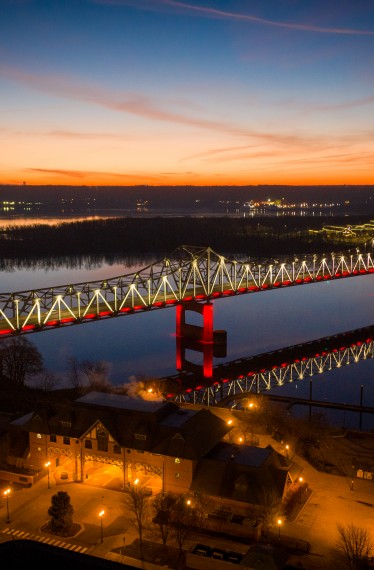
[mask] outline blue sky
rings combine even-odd
[[[193,0],[186,2],[167,0],[0,0],[0,183],[99,185],[168,184],[374,184],[374,5],[372,0],[283,0]]]

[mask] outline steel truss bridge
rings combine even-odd
[[[374,240],[369,240],[359,249],[325,255],[308,255],[284,260],[244,261],[231,260],[214,252],[210,247],[180,246],[168,257],[137,272],[103,280],[64,285],[34,290],[0,294],[0,333],[3,337],[47,330],[53,328],[153,310],[191,301],[207,301],[226,296],[253,293],[271,289],[280,288],[374,273],[374,256],[372,252]]]
[[[205,379],[199,384],[193,375],[176,375],[166,378],[159,383],[158,389],[162,391],[165,398],[176,402],[198,404],[206,406],[222,405],[225,401],[230,402],[241,399],[251,394],[258,394],[287,383],[309,379],[314,376],[345,366],[354,364],[374,357],[374,325],[304,343],[223,364],[218,365],[213,368],[213,377],[210,382]]]

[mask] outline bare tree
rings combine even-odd
[[[28,375],[35,375],[43,370],[43,359],[37,347],[22,336],[1,340],[0,347],[0,364],[3,375],[7,377],[15,387],[25,386],[25,381]]]
[[[74,389],[79,389],[81,386],[81,375],[80,366],[78,361],[75,357],[71,356],[72,357],[68,357],[67,361],[69,373],[69,376],[71,384]]]
[[[180,554],[182,553],[183,545],[189,533],[197,524],[198,518],[195,508],[184,496],[180,496],[173,505],[172,510],[173,535],[178,545]]]
[[[162,542],[165,549],[170,533],[172,529],[172,507],[175,502],[175,498],[169,493],[158,493],[154,498],[152,503],[152,507],[155,515],[153,522],[157,525],[159,529]]]
[[[139,535],[140,552],[142,556],[143,538],[144,531],[150,519],[151,507],[151,497],[144,487],[136,485],[130,485],[125,496],[125,503],[130,513],[130,520]]]
[[[351,570],[358,570],[366,567],[368,558],[374,547],[373,537],[370,531],[363,527],[356,526],[352,523],[345,525],[338,522],[337,527],[339,537],[337,545],[339,550],[344,556]]]
[[[80,369],[86,377],[91,388],[100,391],[109,389],[111,385],[108,378],[109,374],[109,365],[107,362],[103,361],[94,362],[90,361],[85,361],[80,364]]]
[[[32,385],[46,392],[52,391],[57,383],[58,379],[54,373],[47,369],[43,369],[40,374],[36,378]]]
[[[257,493],[256,499],[258,504],[261,508],[261,512],[259,517],[263,523],[265,531],[269,529],[277,524],[277,520],[282,517],[284,512],[282,500],[273,489],[263,488]]]

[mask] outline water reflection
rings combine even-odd
[[[374,275],[369,275],[342,281],[310,284],[300,287],[262,292],[254,295],[214,300],[214,329],[227,330],[227,353],[224,358],[216,357],[213,365],[217,365],[338,333],[371,325],[374,321],[371,309],[374,292]],[[57,376],[58,386],[69,385],[68,358],[75,357],[80,361],[102,361],[109,364],[109,381],[116,386],[132,381],[175,375],[177,371],[176,360],[176,316],[174,306],[165,309],[114,319],[47,331],[29,337],[43,355],[45,366]],[[124,257],[113,262],[103,257],[76,257],[66,259],[66,264],[60,257],[48,266],[32,265],[26,259],[16,263],[4,262],[6,269],[0,272],[1,291],[9,291],[36,288],[70,282],[82,282],[135,271],[154,261],[155,257]],[[374,360],[368,359],[353,366],[332,370],[313,379],[315,399],[345,402],[358,401],[360,385],[364,385],[365,405],[374,405]],[[275,389],[293,395],[308,397],[308,381],[298,381]],[[186,348],[186,358],[197,365],[203,364],[203,354]],[[349,425],[348,413],[344,422]],[[201,324],[198,314],[196,324]]]

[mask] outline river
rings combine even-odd
[[[366,275],[343,280],[329,281],[214,300],[214,328],[227,330],[227,355],[223,358],[214,358],[214,365],[362,327],[373,324],[372,306],[374,290],[374,275]],[[68,359],[75,358],[79,361],[104,362],[108,367],[110,382],[117,386],[140,381],[145,378],[158,378],[176,373],[176,342],[175,331],[176,321],[175,308],[169,308],[66,327],[29,335],[28,339],[35,344],[43,356],[45,367],[56,376],[55,388],[69,385]],[[114,277],[137,270],[149,263],[139,261],[135,266],[129,262],[112,264],[84,259],[80,264],[29,269],[16,269],[0,272],[0,292],[27,290],[35,288]],[[313,377],[313,397],[318,400],[359,403],[361,386],[363,386],[363,405],[374,406],[373,360],[367,360]],[[309,396],[309,381],[305,379],[273,390],[277,393],[305,397]],[[331,412],[334,422],[346,427],[357,427],[357,419],[353,413]],[[198,364],[202,363],[202,354],[189,350],[187,356],[190,361]],[[374,429],[374,417],[363,417],[363,429]],[[188,312],[188,322],[200,325],[199,316]]]

